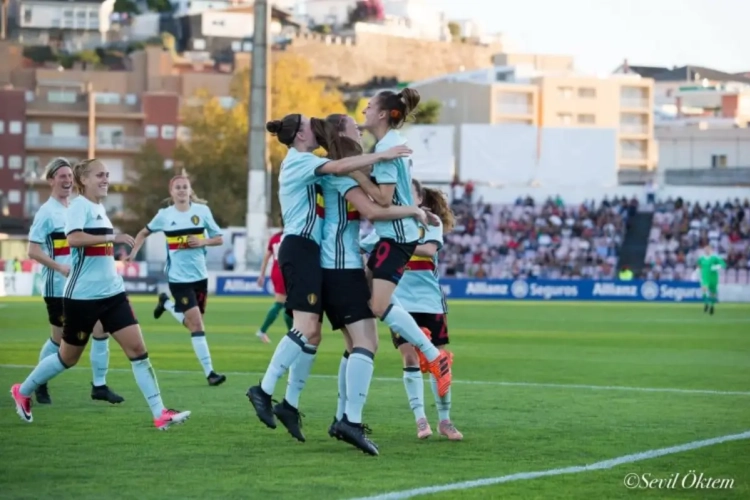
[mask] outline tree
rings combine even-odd
[[[249,72],[237,73],[232,83],[231,93],[237,104],[227,109],[221,105],[218,98],[203,90],[196,94],[198,105],[184,109],[182,125],[190,129],[190,141],[179,142],[175,155],[175,164],[187,171],[197,195],[208,200],[217,223],[222,227],[245,224],[247,192],[247,175]],[[324,117],[329,114],[346,112],[341,96],[337,91],[326,90],[325,83],[313,80],[310,65],[305,59],[289,54],[284,54],[274,58],[271,77],[272,118],[279,118],[292,113],[301,113],[307,116]],[[159,201],[167,196],[166,189],[168,180],[173,174],[172,170],[164,171],[163,164],[146,146],[136,168],[139,180],[134,196]],[[272,198],[275,218],[278,222],[279,207],[276,201],[278,168],[287,151],[285,147],[269,136],[269,150],[272,172]],[[142,222],[155,213],[156,205],[131,199],[128,206]]]
[[[168,195],[167,191],[169,179],[173,176],[173,170],[164,168],[164,158],[152,142],[147,142],[139,154],[135,157],[133,169],[128,172],[129,189],[124,194],[126,206],[133,218],[122,222],[121,228],[129,234],[133,234],[141,229],[150,221],[160,208],[164,207],[163,201]]]
[[[420,103],[416,110],[414,122],[416,124],[437,124],[439,120],[442,105],[439,100],[431,99]]]
[[[452,22],[449,22],[447,26],[453,41],[459,40],[461,36],[461,28],[459,24],[455,22],[451,21]]]

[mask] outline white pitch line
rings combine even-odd
[[[702,389],[658,388],[573,384],[546,383],[524,382],[486,381],[462,380],[453,380],[453,384],[468,385],[479,385],[505,387],[528,387],[558,389],[569,389],[634,392],[692,394],[726,396],[750,396],[750,391],[729,391]],[[202,373],[198,371],[161,369],[155,368],[156,373],[184,375],[194,375]],[[34,365],[0,364],[0,368],[13,369],[34,369]],[[221,372],[226,375],[239,376],[262,376],[264,373],[254,372]],[[394,382],[403,383],[403,378],[387,377],[373,377],[373,380],[381,382]],[[310,378],[333,380],[337,380],[337,375],[329,375],[311,374]],[[110,372],[130,372],[130,369],[120,368],[110,368]],[[89,367],[73,367],[72,370],[89,370]]]
[[[750,439],[750,430],[742,433],[722,436],[715,438],[691,442],[684,444],[665,448],[649,450],[598,462],[589,465],[560,468],[534,472],[525,472],[491,478],[486,478],[427,487],[405,490],[365,497],[356,498],[351,500],[403,500],[419,496],[459,490],[459,491],[517,481],[528,480],[537,478],[611,469],[617,466],[684,452],[728,442],[746,439]]]

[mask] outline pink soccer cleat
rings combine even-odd
[[[418,434],[417,435],[418,439],[426,439],[430,437],[433,433],[429,424],[426,418],[422,418],[417,421]]]
[[[439,424],[439,433],[444,436],[453,441],[459,441],[463,439],[463,435],[456,428],[450,420],[442,420]]]
[[[21,384],[16,384],[11,387],[11,394],[14,400],[16,407],[16,412],[25,422],[29,423],[33,422],[32,411],[31,412],[32,403],[31,398],[25,396],[20,393]]]
[[[167,430],[172,424],[182,424],[190,417],[191,413],[190,411],[180,411],[169,409],[164,409],[160,417],[155,419],[154,420],[155,427],[160,430]]]

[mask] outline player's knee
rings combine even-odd
[[[76,365],[80,359],[82,354],[85,350],[85,346],[76,346],[69,344],[65,342],[62,342],[59,350],[59,354],[60,358],[66,367],[70,368]]]
[[[203,326],[202,316],[198,307],[197,306],[190,309],[184,313],[184,324],[191,332],[196,331],[200,331],[204,330],[204,324]]]
[[[390,301],[376,297],[373,297],[371,304],[371,309],[373,314],[378,318],[382,318],[386,313],[390,305]]]

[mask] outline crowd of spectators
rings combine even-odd
[[[703,204],[686,202],[680,198],[657,202],[654,206],[654,218],[645,260],[644,277],[652,279],[675,280],[690,280],[703,247],[706,243],[710,243],[718,254],[725,258],[728,267],[721,277],[723,282],[748,284],[748,269],[750,265],[750,200],[728,200],[723,203]]]
[[[621,199],[590,201],[576,205],[566,204],[560,196],[538,203],[532,198],[519,198],[513,205],[485,204],[480,200],[475,202],[465,192],[460,196],[453,196],[452,206],[456,219],[456,229],[445,237],[444,250],[441,254],[440,269],[442,275],[449,277],[500,278],[577,279],[583,278],[600,279],[614,278],[616,271],[618,250],[623,240],[627,218],[637,210],[637,201]]]

